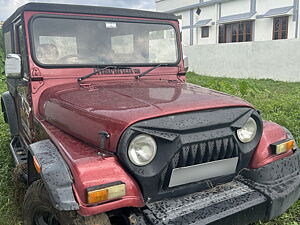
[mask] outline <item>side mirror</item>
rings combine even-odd
[[[5,65],[5,74],[7,78],[19,79],[22,78],[21,71],[21,64],[22,64],[20,55],[16,54],[8,54],[6,58]]]
[[[183,55],[185,56],[183,56],[184,65],[184,69],[187,73],[189,69],[189,60],[188,56]]]

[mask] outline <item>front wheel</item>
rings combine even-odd
[[[111,225],[110,221],[107,215],[103,213],[95,216],[87,217],[83,217],[77,214],[77,212],[71,211],[59,211],[54,208],[51,203],[49,196],[42,180],[40,180],[33,183],[29,188],[26,193],[24,200],[23,211],[24,221],[24,225]]]

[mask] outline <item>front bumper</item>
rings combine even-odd
[[[206,191],[200,192],[177,198],[168,199],[152,203],[146,205],[141,214],[134,214],[131,219],[135,224],[147,224],[166,225],[170,224],[183,225],[218,224],[228,224],[235,225],[247,224],[262,220],[269,220],[280,215],[288,209],[293,203],[297,201],[300,195],[300,150],[297,150],[293,155],[274,162],[260,168],[252,170],[247,169],[242,171],[232,182],[212,188]]]

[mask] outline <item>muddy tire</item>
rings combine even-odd
[[[51,203],[50,198],[44,185],[42,181],[40,180],[33,183],[29,188],[26,193],[24,200],[23,209],[24,225],[86,225],[111,225],[109,218],[106,214],[100,214],[95,216],[87,217],[83,217],[79,215],[74,211],[59,211],[54,208]]]

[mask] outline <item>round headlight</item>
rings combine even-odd
[[[239,140],[244,143],[248,143],[252,141],[255,137],[257,132],[257,124],[255,120],[251,117],[250,117],[246,123],[241,129],[237,130],[237,135]]]
[[[141,135],[136,136],[131,142],[128,148],[128,155],[131,162],[137,166],[144,166],[150,163],[154,158],[156,154],[157,148],[157,146],[155,140],[150,136],[145,134],[141,134]]]

